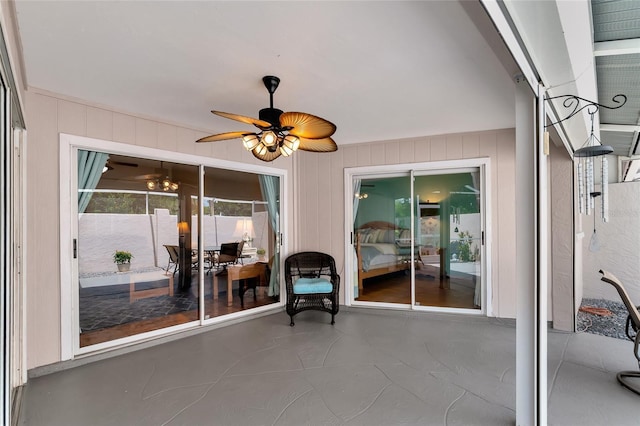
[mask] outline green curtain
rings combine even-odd
[[[108,158],[108,154],[94,151],[78,150],[78,214],[84,213],[92,196],[93,192],[99,181]]]
[[[108,155],[103,152],[87,151],[80,149],[78,151],[78,213],[82,213],[86,210],[94,190],[98,184],[102,175],[102,170],[107,162]],[[82,189],[87,189],[90,191],[79,191]]]
[[[353,299],[359,298],[358,277],[358,261],[356,248],[357,246],[356,238],[358,238],[355,227],[358,208],[359,206],[359,195],[361,187],[361,179],[354,178],[353,183],[353,210],[352,214],[353,220],[353,234],[354,232],[353,257]]]
[[[279,190],[280,188],[278,176],[264,175],[260,175],[259,179],[262,195],[267,202],[268,213],[270,222],[273,230],[276,236],[276,243],[273,257],[272,270],[269,285],[268,296],[278,296],[280,292],[279,278],[280,270],[279,219],[279,201],[280,195]]]

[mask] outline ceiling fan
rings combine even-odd
[[[109,157],[108,157],[102,172],[103,173],[114,169],[114,165],[120,165],[130,167],[138,167],[138,164],[128,162],[118,161],[114,160]]]
[[[244,131],[235,131],[212,135],[200,139],[195,142],[213,142],[238,138],[242,138],[244,147],[251,152],[257,158],[264,161],[273,161],[281,155],[288,157],[298,149],[315,152],[331,152],[337,150],[337,145],[331,137],[336,130],[336,126],[331,122],[311,114],[299,112],[285,112],[273,107],[273,94],[276,90],[280,82],[280,78],[273,76],[264,76],[262,80],[270,96],[270,107],[261,109],[259,113],[259,119],[213,110],[212,113],[222,117],[248,124],[252,124],[258,128],[260,132]]]
[[[172,179],[170,169],[165,172],[164,162],[160,160],[160,169],[155,168],[155,173],[151,173],[135,176],[131,179],[136,180],[145,180],[147,189],[152,191],[154,190],[173,191],[177,191],[180,184]]]

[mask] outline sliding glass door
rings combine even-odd
[[[73,255],[77,262],[74,296],[77,348],[106,347],[113,341],[134,342],[137,335],[191,323],[196,325],[217,317],[279,303],[280,195],[281,177],[226,169],[122,155],[86,149],[77,149],[77,237],[73,242]]]
[[[411,198],[410,175],[406,174],[399,176],[384,176],[359,179],[355,182],[356,191],[354,195],[354,223],[356,271],[354,290],[354,300],[364,302],[375,302],[401,304],[411,304],[411,296]]]
[[[277,243],[279,233],[280,177],[269,176],[209,167],[204,167],[204,207],[202,241],[204,271],[205,319],[263,306],[279,302],[279,247]]]
[[[466,170],[423,172],[414,172],[414,199],[417,207],[416,224],[417,234],[414,243],[416,261],[415,266],[415,305],[452,308],[481,309],[482,246],[483,226],[479,168],[471,168]]]
[[[197,247],[198,223],[198,167],[134,157],[118,156],[96,151],[78,150],[78,199],[77,238],[74,249],[78,262],[78,304],[79,346],[84,347],[197,320],[199,299],[197,280],[197,263],[192,261],[191,250]]]
[[[352,267],[353,271],[352,299],[355,304],[390,305],[418,309],[429,308],[465,310],[481,312],[483,308],[484,222],[483,167],[480,160],[478,166],[437,168],[428,164],[424,168],[389,174],[371,172],[359,174],[354,168],[350,184],[353,189]]]

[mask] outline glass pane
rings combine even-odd
[[[356,251],[354,255],[357,268],[357,286],[354,286],[354,300],[361,301],[411,304],[411,209],[410,176],[367,179],[354,182],[354,235],[356,235]]]
[[[198,295],[197,276],[190,252],[197,240],[197,221],[198,167],[174,163],[79,150],[78,156],[78,272],[80,347],[96,344],[191,321],[198,320]],[[184,224],[181,234],[178,228],[179,221]]]
[[[215,168],[205,167],[204,210],[202,242],[205,259],[205,319],[279,302],[277,239],[279,216],[279,178]]]
[[[416,305],[479,309],[481,304],[481,258],[481,211],[479,177],[479,170],[471,172],[439,174],[423,176],[416,176],[414,184],[415,195],[418,203],[416,246],[419,257],[416,267],[415,291]]]

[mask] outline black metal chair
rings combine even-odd
[[[238,260],[240,248],[240,243],[236,242],[231,243],[225,243],[221,244],[219,254],[216,260],[217,269],[221,267],[226,268],[227,265],[232,264],[236,264]]]
[[[340,284],[340,277],[337,273],[334,258],[328,254],[317,252],[301,252],[289,256],[285,261],[285,278],[287,294],[286,310],[291,319],[290,326],[294,326],[294,316],[300,312],[307,310],[316,310],[331,313],[331,324],[335,324],[335,316],[339,310],[338,296]]]
[[[611,285],[616,289],[627,309],[629,313],[627,318],[625,331],[628,338],[634,342],[634,354],[637,360],[640,370],[640,356],[639,352],[640,338],[640,314],[637,307],[633,304],[626,290],[620,281],[612,274],[603,270],[599,270],[602,275],[601,280]],[[621,385],[635,393],[640,395],[640,371],[622,371],[617,374],[617,379]]]

